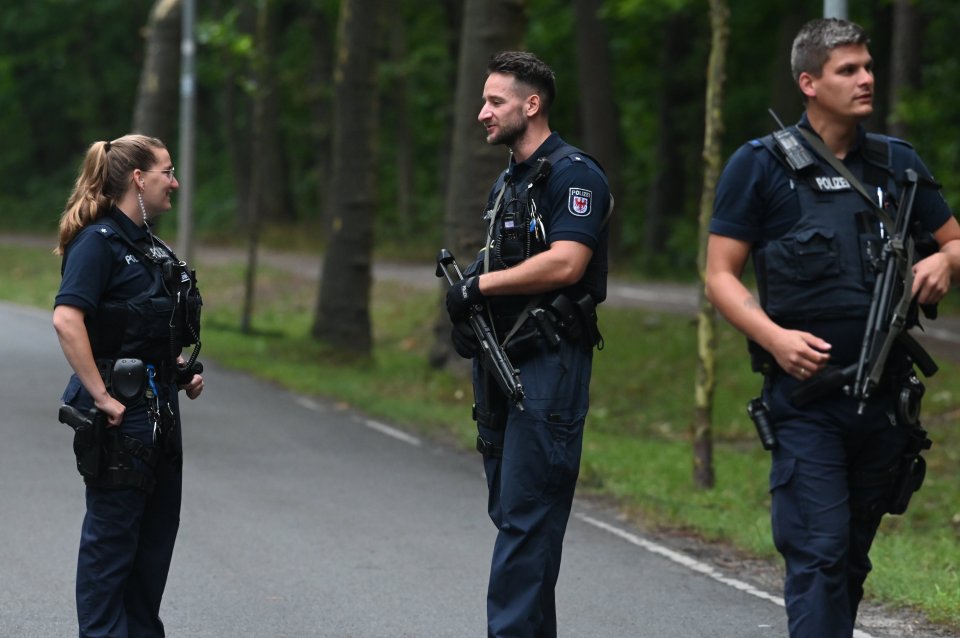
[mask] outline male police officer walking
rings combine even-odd
[[[506,145],[512,153],[511,162],[490,193],[485,220],[489,228],[486,248],[465,274],[464,281],[450,288],[445,302],[454,326],[454,343],[461,356],[474,356],[477,345],[464,320],[473,305],[484,304],[513,364],[519,368],[526,395],[521,406],[510,404],[478,362],[474,363],[475,416],[489,489],[489,515],[499,530],[493,554],[488,593],[488,637],[544,638],[557,636],[554,590],[559,573],[562,544],[578,475],[592,361],[592,349],[600,340],[593,308],[606,297],[606,236],[604,220],[612,205],[606,179],[597,163],[550,131],[547,115],[555,97],[554,72],[535,56],[525,52],[501,52],[490,59],[479,120],[486,130],[488,143]]]
[[[851,637],[870,562],[867,554],[883,514],[890,510],[892,483],[876,478],[889,475],[907,445],[911,427],[895,416],[901,380],[915,378],[903,353],[891,354],[882,385],[864,402],[837,389],[800,407],[790,398],[794,388],[829,365],[846,366],[857,361],[871,298],[869,246],[879,224],[870,206],[825,157],[833,154],[891,215],[890,201],[902,195],[906,170],[930,177],[925,166],[907,142],[865,132],[860,123],[872,113],[874,80],[867,36],[858,25],[838,19],[817,19],[805,25],[794,40],[791,59],[792,71],[806,104],[799,126],[821,139],[827,150],[821,155],[796,128],[787,129],[814,159],[814,166],[798,170],[770,137],[745,144],[731,157],[719,181],[708,247],[706,294],[723,315],[766,353],[768,366],[763,395],[776,436],[770,476],[773,538],[786,563],[785,599],[792,638]],[[936,240],[940,250],[914,264],[913,296],[919,303],[937,303],[960,272],[960,227],[935,188],[919,188],[913,216]],[[759,305],[738,278],[752,253],[761,299]]]

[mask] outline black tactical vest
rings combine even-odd
[[[776,156],[790,174],[797,194],[801,214],[799,220],[781,237],[760,246],[753,253],[761,304],[770,317],[782,323],[820,319],[865,318],[870,305],[881,243],[879,220],[861,195],[819,156],[816,165],[798,174],[786,166],[769,136],[760,140],[766,148]],[[868,192],[881,187],[886,203],[895,196],[895,186],[890,165],[888,141],[879,136],[868,135],[868,149],[864,149],[863,176],[857,176],[867,183]]]
[[[547,239],[549,219],[543,217],[537,209],[537,197],[546,185],[553,167],[567,157],[576,162],[588,158],[600,166],[594,158],[564,141],[549,154],[538,159],[524,175],[514,181],[511,171],[514,167],[503,171],[492,189],[494,200],[485,215],[490,227],[486,255],[479,261],[488,263],[489,271],[504,270],[548,249]],[[509,328],[527,305],[530,296],[522,295],[492,296],[488,301],[498,329]],[[557,291],[578,299],[586,290],[598,304],[606,297],[606,273],[604,269],[601,281],[595,282],[585,274],[585,279],[570,287]],[[607,255],[602,252],[604,265]],[[470,274],[477,274],[472,267]],[[480,264],[476,264],[478,273]]]
[[[179,260],[170,248],[158,240],[155,245],[148,242],[132,242],[114,221],[108,217],[98,221],[129,246],[152,277],[151,285],[139,294],[127,300],[102,300],[94,317],[86,320],[95,359],[137,358],[152,364],[173,364],[183,348],[199,343],[202,298],[197,287],[195,273]]]
[[[511,171],[512,167],[501,174],[492,191],[497,195],[492,207],[486,214],[491,221],[489,271],[509,268],[547,249],[546,236],[547,229],[537,208],[535,194],[548,179],[554,163],[561,158],[582,152],[565,142],[547,156],[538,159],[535,165],[521,178],[514,182]]]

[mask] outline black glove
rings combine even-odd
[[[473,358],[479,354],[481,346],[473,330],[467,321],[461,321],[454,324],[452,329],[451,338],[455,351],[462,357],[468,359]]]
[[[479,288],[479,276],[473,276],[453,284],[448,290],[446,296],[446,307],[449,315],[454,324],[462,321],[468,317],[473,306],[482,302],[484,297]]]

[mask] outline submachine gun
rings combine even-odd
[[[905,185],[894,222],[881,208],[873,207],[880,220],[883,243],[875,268],[877,275],[858,362],[845,367],[829,368],[798,386],[790,399],[797,405],[803,405],[829,392],[842,388],[849,395],[860,401],[859,412],[863,410],[865,402],[879,386],[890,353],[895,343],[927,378],[938,371],[937,365],[925,350],[907,330],[915,323],[917,308],[912,298],[912,289],[914,277],[912,267],[917,255],[917,241],[912,222],[913,205],[921,179],[914,170],[907,168]],[[924,180],[924,185],[938,187],[935,182]],[[925,315],[935,316],[925,308]]]
[[[519,370],[512,365],[503,349],[497,341],[489,324],[485,319],[482,305],[475,305],[470,312],[468,321],[481,347],[481,364],[487,372],[496,382],[507,398],[513,402],[519,410],[523,410],[524,389],[520,379]],[[463,275],[452,253],[446,249],[441,249],[437,258],[436,277],[444,276],[451,286],[463,280]]]

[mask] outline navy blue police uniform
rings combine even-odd
[[[776,436],[769,481],[773,539],[786,564],[784,591],[791,637],[850,638],[866,578],[871,568],[868,551],[894,491],[890,478],[917,429],[897,418],[896,398],[903,383],[915,381],[909,361],[901,355],[891,356],[883,383],[859,411],[859,401],[838,390],[799,408],[791,397],[800,382],[780,370],[768,356],[763,395]],[[795,136],[818,161],[813,170],[798,175],[778,155],[769,137],[747,143],[731,156],[719,180],[710,232],[750,243],[762,308],[780,326],[809,332],[831,343],[830,365],[846,366],[858,361],[874,281],[870,263],[875,257],[881,225],[858,193],[794,131]],[[911,146],[901,140],[867,133],[858,126],[856,143],[842,162],[892,216],[907,168],[927,178],[931,175]],[[918,189],[913,216],[927,232],[938,230],[952,215],[944,199],[935,188]],[[805,114],[798,125],[810,129]]]
[[[488,636],[499,638],[544,638],[556,636],[555,587],[559,573],[562,543],[571,508],[579,468],[595,337],[587,336],[595,323],[577,337],[547,341],[529,318],[530,309],[547,306],[558,297],[593,308],[606,297],[607,257],[605,219],[612,205],[606,178],[598,163],[553,133],[528,160],[512,162],[491,191],[486,218],[490,228],[488,245],[465,275],[508,268],[542,251],[555,241],[576,241],[592,249],[592,257],[581,281],[570,288],[538,296],[487,296],[494,327],[524,384],[523,410],[509,403],[476,359],[474,365],[475,416],[478,427],[478,449],[482,452],[489,490],[488,515],[499,530],[494,549],[488,591]]]
[[[62,282],[54,303],[82,309],[95,358],[111,394],[116,396],[110,381],[112,364],[118,360],[142,362],[143,384],[138,396],[123,400],[127,407],[120,426],[108,429],[103,468],[98,477],[86,477],[86,505],[77,564],[76,593],[80,638],[164,637],[159,609],[170,565],[180,518],[182,449],[174,348],[198,343],[200,301],[193,277],[170,249],[115,208],[103,218],[82,229],[68,245],[63,258]],[[61,399],[84,413],[93,408],[93,400],[74,373]],[[189,299],[191,317],[186,328],[181,320],[185,305],[176,302],[177,291]],[[171,324],[193,333],[190,337],[171,333]],[[168,263],[166,278],[159,262]]]

